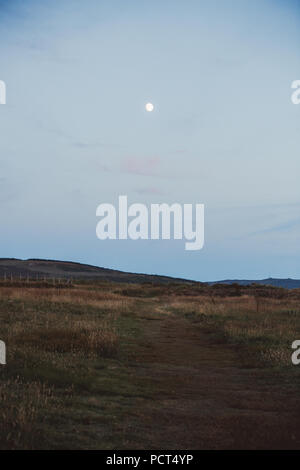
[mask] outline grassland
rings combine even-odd
[[[7,344],[7,364],[0,367],[0,449],[122,449],[273,448],[300,448],[300,400],[298,396],[300,368],[291,363],[291,343],[300,337],[300,293],[296,290],[270,289],[254,286],[247,288],[215,286],[210,288],[176,284],[164,285],[130,285],[92,281],[54,285],[49,282],[7,282],[0,283],[0,338]]]

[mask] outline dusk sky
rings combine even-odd
[[[11,1],[0,1],[0,77],[7,85],[7,105],[0,105],[0,165],[1,257],[58,259],[77,261],[126,271],[162,274],[205,281],[229,278],[300,277],[300,155],[300,107],[291,103],[291,83],[300,78],[300,2],[291,0],[164,0],[156,1],[87,0]],[[184,241],[99,241],[96,236],[96,208],[101,203],[117,203],[118,195],[128,195],[128,203],[205,203],[205,246],[201,251],[184,251]],[[154,111],[148,114],[144,108],[147,101],[154,104]]]

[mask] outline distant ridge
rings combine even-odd
[[[207,282],[208,285],[223,284],[238,284],[244,286],[253,284],[257,284],[270,286],[277,287],[282,287],[287,289],[291,289],[300,288],[300,280],[293,279],[289,278],[285,279],[273,278],[266,278],[268,279],[258,280],[226,280]]]
[[[31,259],[25,260],[10,258],[0,258],[0,279],[13,277],[15,279],[24,278],[44,279],[60,278],[58,279],[99,280],[123,283],[143,283],[150,282],[162,284],[169,283],[177,283],[205,285],[226,284],[224,285],[237,284],[244,286],[255,284],[291,289],[300,288],[300,280],[290,279],[281,279],[271,278],[260,280],[226,280],[206,282],[199,282],[180,278],[176,278],[168,276],[147,274],[132,273],[75,262],[43,259]]]
[[[33,259],[23,260],[11,258],[0,258],[0,279],[13,277],[15,279],[23,278],[46,279],[58,278],[63,279],[99,280],[115,282],[134,283],[143,283],[147,282],[166,283],[174,282],[187,283],[194,283],[194,281],[158,275],[130,273],[76,262],[41,259]]]

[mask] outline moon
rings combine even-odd
[[[154,110],[154,106],[153,104],[149,102],[149,104],[148,102],[145,106],[146,111],[148,112],[152,112]]]

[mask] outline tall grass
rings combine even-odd
[[[0,387],[0,448],[28,449],[41,447],[43,440],[41,431],[45,426],[44,421],[50,419],[61,402],[66,406],[66,401],[71,395],[67,392],[77,386],[85,386],[86,375],[92,361],[115,358],[119,350],[119,331],[117,326],[118,316],[129,310],[132,299],[122,299],[120,295],[112,292],[90,292],[79,287],[74,289],[22,288],[6,287],[0,288],[0,339],[6,342],[7,350],[7,366],[1,366]]]
[[[43,440],[40,427],[36,423],[41,422],[43,414],[52,398],[52,389],[44,384],[37,382],[24,383],[18,377],[17,379],[2,381],[0,383],[0,420],[1,424],[0,429],[0,449],[30,449],[42,444]]]
[[[91,283],[76,283],[71,287],[32,286],[23,285],[16,287],[9,285],[0,286],[0,339],[7,343],[7,365],[1,366],[0,385],[0,448],[41,448],[49,437],[42,437],[45,429],[55,430],[55,425],[51,424],[51,419],[59,420],[75,399],[86,408],[86,394],[93,389],[96,374],[98,382],[102,379],[95,399],[103,408],[101,390],[107,394],[111,393],[111,384],[116,382],[114,394],[127,385],[127,374],[111,376],[101,372],[118,370],[121,355],[126,356],[127,346],[135,341],[134,336],[127,336],[123,342],[124,328],[133,331],[139,318],[165,314],[179,315],[197,323],[213,342],[217,338],[237,346],[249,367],[283,367],[287,370],[296,369],[291,363],[291,344],[296,339],[300,339],[300,312],[299,293],[280,292],[272,289],[267,290],[264,297],[255,289],[242,290],[234,289],[225,297],[219,294],[227,291],[225,287],[215,289],[206,287],[171,285],[160,286],[152,285],[126,285]],[[76,418],[77,408],[72,408],[71,416]]]
[[[243,295],[245,296],[222,298],[218,297],[184,298],[176,298],[166,306],[169,310],[203,324],[206,331],[220,335],[227,341],[244,347],[244,351],[253,366],[263,365],[285,367],[293,367],[291,361],[291,345],[294,340],[300,338],[300,305],[297,299],[286,299],[260,298],[259,304],[255,296]]]

